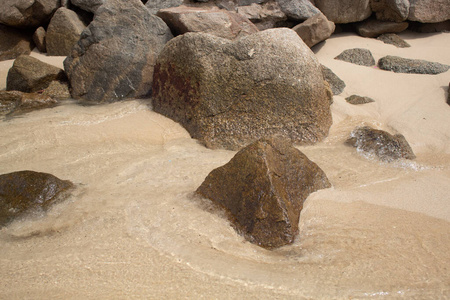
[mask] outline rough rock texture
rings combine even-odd
[[[65,180],[61,180],[50,174],[31,171],[19,171],[17,172],[0,175],[0,226],[4,226],[18,217],[33,209],[48,209],[50,205],[61,199],[73,186],[72,182]]]
[[[354,49],[349,49],[345,50],[334,59],[336,59],[364,66],[371,66],[375,65],[375,60],[370,50],[361,48],[352,48]]]
[[[338,77],[332,70],[327,67],[323,65],[322,66],[322,71],[324,78],[328,83],[334,95],[338,95],[341,94],[346,86],[345,82]]]
[[[278,3],[282,11],[286,14],[288,18],[301,21],[308,19],[320,13],[319,9],[318,9],[308,0],[277,0]]]
[[[341,0],[337,1],[323,0],[315,0],[315,4],[318,9],[331,21],[335,23],[349,23],[361,21],[369,17],[372,12],[370,6],[370,0]]]
[[[378,60],[378,65],[380,69],[391,71],[398,73],[428,74],[432,74],[433,75],[442,73],[448,71],[450,68],[450,66],[442,64],[435,62],[431,62],[423,60],[415,59],[408,59],[395,56],[389,56],[389,55],[382,58]]]
[[[380,160],[388,162],[399,159],[413,159],[416,157],[404,136],[400,134],[392,135],[384,131],[374,129],[368,126],[359,127],[352,131],[349,138],[345,143],[357,148],[357,151],[370,155],[376,155]]]
[[[283,24],[287,19],[286,14],[282,12],[277,2],[268,2],[261,5],[254,4],[247,6],[241,6],[237,7],[237,12],[242,15],[246,17],[256,25],[259,30],[263,30],[276,27],[280,27],[280,24]]]
[[[398,33],[403,31],[408,28],[408,22],[399,22],[381,21],[373,19],[369,19],[355,25],[357,33],[363,37],[367,37],[374,38],[386,33]]]
[[[183,0],[154,0],[152,1],[147,1],[147,3],[145,5],[149,10],[152,14],[157,14],[157,13],[160,9],[164,9],[168,8],[175,7],[179,6],[183,4]]]
[[[31,37],[17,29],[10,27],[5,26],[0,24],[0,61],[14,59],[21,55],[30,55],[33,45]]]
[[[416,21],[424,23],[433,23],[442,22],[450,19],[450,0],[410,0],[410,8],[408,20],[412,21]]]
[[[400,22],[404,21],[408,18],[409,14],[410,4],[410,0],[370,0],[371,10],[376,13],[376,18],[379,20],[385,21]]]
[[[256,26],[245,17],[239,14],[225,10],[181,6],[160,10],[157,15],[163,19],[175,35],[183,34],[187,32],[203,32],[229,39],[233,39],[242,36],[251,34],[259,31]]]
[[[25,93],[18,91],[0,91],[0,115],[17,114],[28,112],[33,110],[51,107],[55,106],[58,101],[47,95],[39,93]]]
[[[52,15],[60,6],[60,0],[1,0],[0,19],[0,23],[13,27],[26,28],[36,28],[48,22]]]
[[[192,136],[211,148],[221,148],[237,150],[262,137],[281,134],[295,142],[312,143],[319,141],[327,135],[331,122],[329,89],[323,78],[320,65],[312,52],[292,29],[283,28],[266,30],[240,39],[234,42],[203,33],[188,33],[178,37],[169,42],[161,53],[155,68],[152,99],[154,111],[162,114],[182,124]]]
[[[327,19],[322,13],[320,13],[308,19],[304,22],[294,27],[293,29],[302,39],[309,47],[311,47],[322,41],[326,40],[331,36],[335,29],[335,24]]]
[[[46,48],[46,32],[44,28],[42,27],[38,27],[40,28],[37,28],[32,37],[34,43],[39,51],[44,53],[47,51]]]
[[[98,8],[104,3],[104,0],[70,0],[71,3],[76,6],[86,11],[90,12],[95,13]],[[151,2],[153,1],[148,1]]]
[[[47,30],[46,41],[48,55],[53,56],[66,56],[71,54],[71,50],[78,41],[82,32],[86,27],[75,12],[61,6],[55,13],[51,20]]]
[[[331,186],[324,172],[313,162],[288,142],[275,138],[260,140],[239,151],[227,164],[212,171],[198,189],[196,193],[215,202],[226,209],[233,224],[249,241],[265,248],[273,248],[282,246],[293,242],[298,232],[298,225],[303,203],[310,193]]]
[[[354,95],[352,95],[344,99],[349,103],[355,105],[365,104],[367,103],[376,102],[372,98],[364,96]]]
[[[13,65],[8,72],[6,90],[15,90],[25,92],[35,92],[47,88],[52,81],[67,81],[64,71],[61,69],[41,61],[33,57],[25,55],[21,55],[15,60]]]
[[[388,34],[383,34],[376,38],[381,41],[382,41],[387,44],[391,44],[399,48],[403,48],[410,47],[410,45],[405,41],[397,35],[392,33],[386,33]]]
[[[69,87],[69,85],[67,81],[52,81],[47,88],[46,88],[42,91],[42,95],[51,97],[53,99],[60,100],[67,99],[71,97]]]
[[[151,93],[153,69],[157,56],[166,42],[172,38],[170,30],[161,19],[151,14],[140,0],[121,1],[117,0],[109,0],[97,9],[94,20],[90,24],[83,32],[79,41],[65,61],[64,66],[72,88],[72,98],[95,102],[115,101],[126,98],[146,96]]]

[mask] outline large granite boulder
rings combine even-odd
[[[180,6],[159,10],[157,15],[163,19],[175,35],[179,35],[188,32],[202,32],[229,39],[234,39],[238,37],[248,35],[259,31],[257,27],[244,16],[237,13],[225,10],[215,9]]]
[[[299,24],[292,29],[302,38],[302,40],[310,47],[311,47],[329,38],[333,33],[335,29],[335,24],[327,19],[326,16],[321,13],[319,13],[314,16]]]
[[[436,23],[445,21],[450,19],[450,0],[410,0],[410,9],[409,13],[408,20],[412,21],[416,21],[424,23]]]
[[[435,75],[448,71],[450,68],[450,66],[443,64],[435,62],[430,62],[425,60],[415,59],[409,59],[396,56],[392,56],[388,55],[379,59],[378,63],[378,67],[383,70],[392,71],[396,73],[428,74]]]
[[[196,193],[225,208],[233,225],[249,241],[265,248],[273,248],[282,246],[293,242],[298,232],[298,225],[303,203],[310,193],[326,188],[331,186],[324,172],[313,162],[288,142],[277,138],[268,138],[259,140],[239,151],[227,164],[212,171],[198,189]]]
[[[320,13],[319,9],[318,9],[308,0],[277,0],[278,3],[282,11],[286,14],[288,18],[295,20],[303,21],[312,17]]]
[[[153,69],[157,56],[166,42],[172,38],[170,30],[160,18],[152,15],[140,0],[121,1],[117,0],[109,0],[97,9],[94,19],[81,35],[80,39],[64,62],[64,67],[69,78],[72,90],[72,97],[80,100],[97,103],[102,102],[115,101],[126,98],[146,96],[150,94],[153,75]]]
[[[74,11],[61,7],[56,11],[49,24],[46,37],[46,47],[48,55],[53,56],[67,56],[71,54],[71,50],[78,41],[82,32],[86,27],[85,25]]]
[[[389,162],[400,159],[413,159],[416,157],[404,136],[400,134],[392,135],[385,131],[374,129],[368,126],[359,127],[352,131],[349,138],[346,142],[346,144],[356,147],[357,151],[370,157],[374,156],[378,157],[381,161]]]
[[[222,148],[236,150],[260,138],[276,134],[282,134],[297,143],[314,143],[320,141],[327,135],[331,122],[329,89],[322,75],[321,66],[312,52],[293,30],[285,28],[267,30],[233,41],[202,33],[188,33],[178,37],[169,42],[159,56],[155,69],[153,87],[153,110],[180,123],[188,130],[192,137],[198,139],[209,148]]]
[[[372,11],[376,13],[376,18],[379,20],[385,21],[400,22],[404,21],[408,18],[409,14],[410,4],[410,0],[370,0],[370,4]]]
[[[331,21],[335,23],[349,23],[361,21],[369,17],[372,13],[370,6],[370,0],[341,0],[337,1],[323,0],[315,0],[315,4],[318,9]]]
[[[76,6],[86,11],[93,13],[95,13],[100,6],[106,1],[104,0],[70,0],[71,3]],[[154,1],[150,1],[148,2],[152,2]]]
[[[175,7],[182,5],[184,1],[182,0],[154,0],[150,1],[147,1],[147,3],[145,5],[149,10],[152,14],[157,14],[157,13],[159,10],[168,8]]]
[[[22,55],[15,60],[13,65],[8,72],[6,90],[15,90],[29,93],[30,92],[36,92],[44,89],[48,87],[52,81],[67,81],[66,75],[62,69],[43,62],[36,58],[26,55]]]
[[[337,56],[336,55],[335,59],[344,61],[363,66],[374,66],[375,64],[375,60],[370,50],[362,48],[354,48],[352,49],[347,49],[345,50]]]
[[[1,0],[0,19],[0,23],[13,27],[24,28],[36,28],[48,22],[52,15],[60,6],[60,0]]]
[[[20,171],[16,172],[0,175],[0,226],[4,226],[17,218],[34,209],[47,210],[50,205],[63,198],[74,185],[69,181],[60,179],[50,174],[31,171]]]
[[[18,91],[0,91],[0,116],[7,115],[15,114],[19,114],[27,112],[34,110],[52,107],[57,105],[58,101],[50,96],[46,94],[42,93],[25,93]]]
[[[0,61],[14,59],[21,55],[29,55],[34,46],[30,35],[25,33],[20,30],[0,24]]]

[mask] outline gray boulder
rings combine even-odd
[[[424,23],[436,23],[445,21],[450,19],[450,0],[410,0],[410,8],[408,20],[412,21],[416,21]]]
[[[269,138],[260,140],[239,151],[227,164],[212,171],[197,190],[197,194],[208,199],[225,208],[233,225],[247,240],[262,247],[271,249],[292,243],[298,232],[298,225],[303,203],[310,193],[326,188],[331,186],[324,172],[314,163],[287,141],[275,138]]]
[[[302,39],[309,47],[311,47],[327,39],[331,36],[335,29],[335,24],[327,19],[322,13],[320,13],[308,19],[304,22],[294,27],[293,29]]]
[[[32,39],[30,35],[24,33],[20,30],[0,24],[0,61],[14,59],[21,55],[29,55],[34,46],[33,47]]]
[[[385,70],[392,71],[398,73],[428,74],[434,75],[442,73],[448,71],[450,68],[450,66],[442,64],[435,62],[431,62],[423,60],[415,59],[409,59],[403,58],[396,56],[392,56],[388,55],[378,60],[378,65],[380,69]]]
[[[71,3],[76,6],[86,11],[90,12],[95,13],[98,8],[106,1],[104,0],[70,0]],[[152,0],[148,1],[151,2],[152,2]]]
[[[387,34],[383,34],[377,37],[377,39],[384,42],[384,43],[393,45],[399,48],[406,48],[411,46],[405,41],[397,35],[392,33],[385,33]]]
[[[345,50],[334,59],[336,59],[348,62],[359,65],[366,66],[374,66],[375,64],[375,60],[370,50],[361,48],[352,48],[354,49],[349,49]]]
[[[46,41],[47,54],[51,56],[67,56],[71,54],[71,50],[78,41],[82,32],[86,27],[85,25],[74,11],[61,7],[55,13],[51,20],[47,30]]]
[[[147,1],[147,3],[145,5],[149,10],[152,14],[157,14],[157,13],[159,10],[168,8],[175,7],[182,5],[184,1],[182,0],[150,0],[152,1]]]
[[[237,12],[252,21],[256,25],[259,30],[263,30],[272,28],[277,27],[287,21],[287,17],[285,13],[281,11],[281,9],[278,4],[278,2],[267,2],[260,5],[258,4],[254,4],[247,6],[241,6],[237,7]]]
[[[330,104],[331,92],[323,78],[320,65],[312,52],[293,30],[284,28],[267,30],[250,35],[233,42],[229,40],[202,33],[188,33],[178,37],[169,42],[161,53],[155,68],[152,99],[154,111],[162,114],[180,123],[188,130],[192,137],[198,139],[209,148],[222,148],[236,150],[262,137],[281,134],[298,143],[314,143],[323,139],[328,133],[331,122]]]
[[[370,0],[341,0],[337,1],[323,0],[315,0],[315,4],[318,9],[331,21],[335,23],[349,23],[361,21],[368,18],[372,13],[370,6]]]
[[[48,22],[53,14],[60,6],[60,0],[2,0],[0,12],[0,23],[13,27],[24,28],[36,28]]]
[[[371,0],[370,3],[372,11],[376,13],[376,17],[378,20],[385,21],[400,22],[404,21],[408,18],[409,14],[410,4],[410,0]]]
[[[45,29],[41,26],[42,27],[37,28],[32,37],[34,43],[39,51],[44,53],[47,51],[46,48],[46,33]]]
[[[303,21],[312,17],[320,13],[319,9],[318,9],[308,0],[277,0],[278,3],[282,11],[286,14],[288,18],[295,20]]]
[[[64,66],[70,81],[73,98],[96,103],[100,102],[115,101],[126,98],[148,96],[151,92],[153,73],[153,69],[157,56],[166,42],[172,38],[170,30],[160,18],[152,15],[140,0],[121,1],[117,0],[110,0],[97,9],[94,19],[83,32],[80,39],[64,62]]]
[[[328,83],[334,95],[338,95],[341,94],[346,86],[345,82],[338,77],[332,70],[327,67],[323,65],[322,66],[322,71],[324,78]]]
[[[403,31],[407,29],[409,24],[406,22],[401,22],[381,21],[374,19],[369,19],[355,25],[356,29],[356,32],[360,35],[364,37],[376,38],[382,34],[389,33],[398,33]]]

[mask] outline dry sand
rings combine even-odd
[[[298,148],[325,171],[334,187],[313,194],[307,199],[300,221],[301,233],[294,244],[270,252],[244,241],[229,225],[226,219],[202,200],[193,198],[192,193],[211,170],[227,162],[236,152],[206,149],[193,140],[182,127],[168,119],[151,111],[146,102],[132,101],[89,107],[84,107],[69,103],[0,122],[0,173],[28,169],[47,172],[79,184],[79,189],[70,200],[58,205],[45,216],[31,216],[0,230],[0,299],[94,299],[164,298],[273,299],[445,299],[450,298],[450,133],[450,106],[445,103],[450,71],[439,75],[398,74],[333,60],[342,50],[359,47],[371,49],[376,59],[389,54],[450,64],[450,33],[428,34],[405,33],[401,35],[413,47],[400,49],[373,39],[362,38],[351,34],[336,35],[313,49],[321,63],[332,69],[347,85],[343,95],[335,96],[332,108],[334,122],[328,138],[318,145]],[[353,128],[363,124],[404,134],[418,157],[412,162],[404,161],[388,164],[361,155],[343,143]],[[372,97],[376,102],[358,106],[349,105],[343,98],[353,94]],[[0,88],[4,87],[7,70],[13,63],[9,61],[0,63]],[[61,67],[63,58],[44,58]]]

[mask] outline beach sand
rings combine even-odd
[[[333,187],[313,194],[306,200],[300,221],[300,233],[295,243],[272,251],[265,250],[247,242],[234,231],[225,217],[205,200],[193,197],[193,193],[210,171],[230,160],[236,152],[207,149],[191,138],[180,125],[152,111],[148,100],[133,100],[98,106],[81,106],[69,101],[58,107],[37,111],[0,121],[0,172],[4,173],[26,169],[50,173],[78,184],[78,188],[70,199],[57,205],[44,216],[36,213],[0,230],[0,299],[127,299],[131,298],[170,299],[174,298],[239,299],[450,299],[450,122],[450,106],[446,103],[450,71],[437,75],[400,74],[338,61],[333,58],[348,48],[369,48],[377,60],[386,54],[450,64],[450,33],[422,34],[406,32],[399,35],[410,44],[412,48],[397,48],[374,39],[363,38],[349,33],[338,34],[313,48],[320,62],[334,71],[346,84],[345,92],[335,97],[332,105],[333,123],[328,138],[314,146],[297,147],[325,171]],[[416,160],[384,163],[372,157],[366,157],[344,143],[352,130],[362,124],[404,135],[417,156]],[[376,102],[357,106],[346,103],[345,98],[353,94],[371,97]],[[0,89],[5,88],[6,74],[13,61],[0,62]],[[50,57],[34,52],[34,56],[61,67],[64,57]]]

